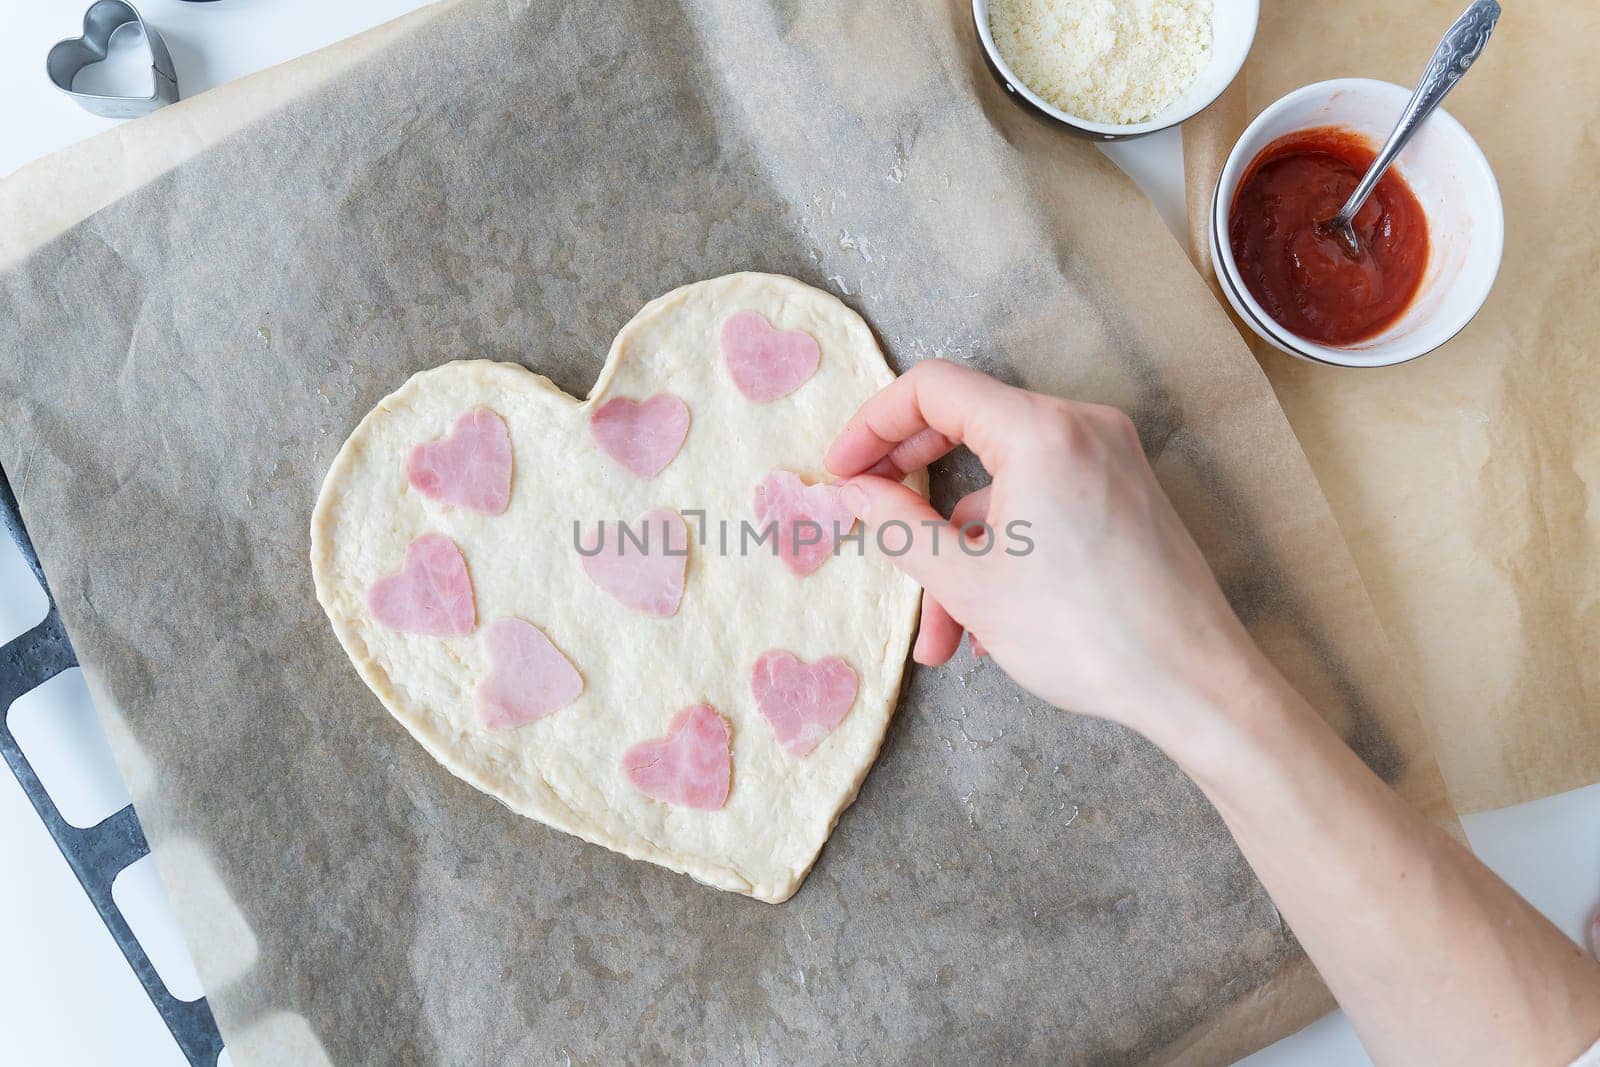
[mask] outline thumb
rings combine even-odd
[[[839,501],[866,525],[882,554],[945,605],[960,611],[969,601],[969,592],[973,587],[973,567],[977,561],[959,550],[960,532],[946,520],[922,496],[895,480],[863,474],[840,484]]]

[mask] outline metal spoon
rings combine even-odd
[[[1445,33],[1395,128],[1342,208],[1324,227],[1341,241],[1347,254],[1353,257],[1359,255],[1359,243],[1351,223],[1382,177],[1422,124],[1482,52],[1501,14],[1500,4],[1494,0],[1475,0]]]

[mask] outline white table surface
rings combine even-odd
[[[0,773],[0,1063],[63,1065],[179,1065],[185,1061],[12,776]],[[214,3],[141,0],[140,11],[167,41],[185,96],[307,52],[422,5],[416,0],[220,0]],[[1600,790],[1600,785],[1463,820],[1476,854],[1576,940],[1582,940],[1600,889]],[[0,48],[0,174],[117,124],[85,113],[48,85],[43,56],[54,41],[76,34],[87,0],[0,0],[6,26]],[[63,812],[75,822],[96,822],[128,800],[76,669],[25,698],[11,714],[17,738]],[[116,897],[174,995],[192,999],[201,989],[162,891],[146,859],[118,879]],[[1180,140],[1168,132],[1107,151],[1143,187],[1175,233],[1184,225]],[[1336,1012],[1245,1061],[1251,1067],[1365,1064],[1369,1062],[1343,1015]],[[46,602],[14,546],[0,538],[0,644],[20,634],[43,618]],[[117,47],[104,81],[121,89],[141,73],[137,49]]]

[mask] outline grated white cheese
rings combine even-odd
[[[1212,45],[1212,0],[991,0],[989,15],[991,35],[1000,54],[1017,77],[1037,95],[1067,114],[1097,122],[1123,124],[1147,121],[1188,89],[1208,62]]]

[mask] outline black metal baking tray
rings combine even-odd
[[[49,613],[37,626],[0,648],[0,751],[44,824],[189,1063],[198,1067],[212,1067],[224,1046],[206,998],[185,1002],[172,996],[112,898],[112,883],[120,871],[148,854],[149,846],[131,803],[91,828],[80,829],[65,821],[16,742],[9,725],[10,712],[17,699],[78,663],[23,522],[5,472],[0,468],[0,522],[20,550],[49,599]]]

